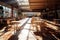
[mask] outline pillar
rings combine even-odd
[[[13,17],[13,5],[11,8],[11,17]]]

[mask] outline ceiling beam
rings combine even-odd
[[[47,0],[29,0],[29,2],[47,2]]]
[[[36,6],[47,5],[47,3],[30,3],[31,7],[32,5]]]
[[[45,6],[30,6],[31,9],[38,9],[47,8]]]

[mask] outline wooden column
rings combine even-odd
[[[12,5],[11,10],[11,17],[13,17],[13,9],[14,9]]]

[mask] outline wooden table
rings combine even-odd
[[[60,26],[60,24],[50,21],[42,19],[45,21],[50,24]]]
[[[50,28],[54,30],[58,30],[58,26],[55,25],[60,25],[60,24],[57,24],[54,22],[43,19],[41,20],[45,21],[46,27]]]
[[[40,24],[42,21],[40,19],[39,21],[34,21],[34,22],[37,26],[36,28],[38,33],[38,31],[41,31]]]
[[[20,22],[21,21],[12,21],[12,22],[14,25],[14,35],[16,33],[18,25]]]
[[[58,30],[58,27],[48,23],[47,22],[43,20],[44,21],[33,21],[38,25],[40,25],[40,27],[45,27],[43,26],[50,28],[54,30]]]
[[[44,23],[47,25],[45,26],[54,30],[58,30],[58,27],[48,23]]]

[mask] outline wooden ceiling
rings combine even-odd
[[[45,8],[47,4],[47,0],[31,0],[29,1],[30,5],[30,8],[33,9],[40,9]]]
[[[29,0],[30,6],[30,8],[34,10],[35,9],[39,9],[48,8],[53,9],[57,6],[56,5],[60,6],[60,0]]]

